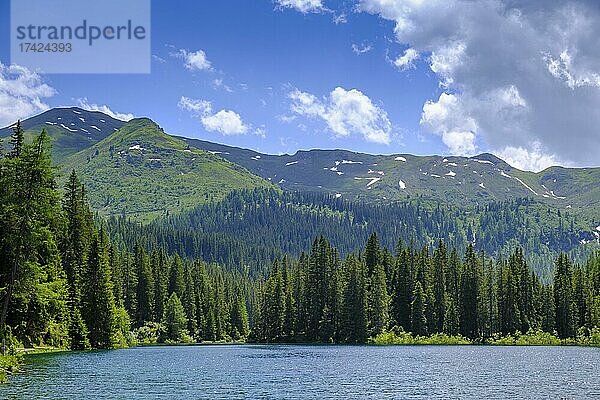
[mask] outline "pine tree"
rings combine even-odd
[[[22,131],[19,127],[13,136],[13,149],[6,159],[0,158],[1,197],[0,202],[0,287],[4,289],[0,317],[0,336],[5,339],[8,334],[7,326],[19,326],[27,345],[42,342],[51,342],[55,345],[63,346],[68,344],[68,337],[61,332],[68,332],[67,306],[68,292],[60,262],[60,257],[55,234],[59,229],[60,208],[50,156],[49,140],[45,130],[30,144],[25,144],[22,137]],[[38,292],[38,287],[47,289],[43,296]],[[49,310],[46,314],[35,310]],[[54,328],[50,333],[50,325]]]
[[[345,268],[348,275],[348,281],[346,285],[344,293],[343,334],[343,340],[352,343],[363,343],[367,340],[368,334],[367,306],[365,278],[365,272],[361,263],[353,254],[347,258]]]
[[[433,266],[434,270],[433,291],[433,307],[435,319],[434,321],[430,321],[430,325],[435,332],[442,332],[444,325],[444,319],[446,315],[446,305],[447,301],[446,296],[446,287],[445,280],[447,264],[447,259],[446,248],[443,242],[440,240],[434,254]]]
[[[102,229],[99,234],[92,239],[87,260],[87,267],[85,273],[85,280],[83,308],[83,313],[88,329],[88,336],[91,346],[95,348],[112,348],[115,344],[115,335],[117,334],[115,301],[113,296],[112,282],[108,260],[108,239]]]
[[[425,301],[425,295],[422,287],[421,282],[417,281],[413,293],[413,300],[411,306],[411,320],[412,332],[418,335],[426,336],[428,332],[427,327],[427,321],[425,313],[426,304]]]
[[[558,258],[555,265],[554,286],[555,319],[555,325],[559,338],[567,338],[575,336],[575,322],[576,318],[575,311],[575,305],[573,301],[572,270],[571,262],[566,254],[561,253]]]
[[[179,299],[183,298],[185,290],[184,271],[184,266],[179,255],[175,255],[171,264],[169,271],[169,280],[168,291],[169,295],[172,293],[176,293]]]
[[[138,327],[143,325],[147,322],[152,321],[154,313],[153,314],[154,294],[154,282],[147,254],[143,248],[138,245],[135,252],[135,269],[137,277],[136,300],[136,323]]]
[[[410,319],[413,287],[412,268],[411,269],[413,256],[411,249],[403,249],[398,258],[397,263],[396,274],[394,278],[392,297],[392,307],[393,317],[397,325],[408,331],[411,329]]]
[[[479,303],[479,264],[472,245],[470,243],[465,254],[465,261],[460,278],[459,312],[460,318],[460,333],[464,336],[472,339],[478,337],[479,333],[478,321],[479,321],[478,307]]]
[[[170,296],[166,305],[165,310],[164,322],[166,330],[165,334],[166,340],[176,342],[182,342],[187,334],[186,330],[187,320],[182,304],[175,291]]]
[[[389,321],[389,301],[386,284],[386,276],[382,265],[378,264],[374,268],[373,276],[371,278],[371,285],[368,297],[369,325],[369,333],[371,336],[375,336],[387,329]]]
[[[66,231],[61,243],[62,263],[66,273],[69,290],[69,312],[70,320],[69,324],[70,348],[75,349],[87,349],[90,345],[87,336],[87,330],[81,314],[82,278],[83,272],[86,268],[89,239],[92,235],[87,204],[85,200],[85,192],[74,170],[73,170],[66,185],[66,190],[63,202],[63,208],[66,219]]]
[[[19,119],[16,124],[13,128],[13,133],[11,136],[10,145],[11,143],[12,148],[11,152],[8,154],[8,158],[14,159],[15,158],[19,158],[23,152],[23,148],[25,144],[24,136],[24,132],[21,123]]]
[[[247,337],[249,333],[249,324],[246,303],[241,292],[238,287],[235,295],[231,309],[231,315],[232,337],[234,340],[238,340],[243,339]]]

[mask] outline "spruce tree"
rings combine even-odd
[[[575,336],[575,322],[576,318],[575,311],[575,305],[573,300],[572,271],[571,261],[566,254],[561,253],[557,259],[555,267],[554,284],[555,321],[556,332],[560,338],[567,338]]]
[[[83,313],[88,329],[88,336],[91,346],[95,348],[112,348],[115,344],[115,335],[117,334],[116,317],[116,310],[112,286],[112,282],[108,259],[108,238],[102,229],[99,234],[95,235],[91,243],[87,259],[87,267],[84,275],[85,279],[83,309]]]
[[[411,306],[411,320],[412,332],[418,335],[426,336],[428,332],[427,327],[427,321],[425,313],[426,304],[425,299],[425,294],[422,287],[421,282],[417,281],[413,293],[413,300]]]
[[[166,340],[175,342],[179,342],[183,341],[187,333],[186,330],[187,320],[182,303],[175,292],[172,292],[168,300],[165,309],[164,323],[166,331],[165,336]]]
[[[389,299],[386,284],[386,277],[382,264],[377,264],[374,268],[374,272],[371,278],[371,287],[368,295],[369,327],[369,333],[371,336],[375,336],[387,329],[389,321]]]

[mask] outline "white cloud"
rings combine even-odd
[[[276,4],[281,8],[292,8],[304,14],[309,13],[315,13],[322,12],[326,10],[321,0],[276,0]]]
[[[242,135],[247,133],[251,130],[251,126],[244,123],[240,115],[233,111],[223,109],[213,114],[212,104],[206,100],[193,99],[182,96],[178,104],[179,108],[183,110],[188,111],[193,115],[199,118],[202,124],[207,131],[220,133],[224,135]],[[260,128],[255,132],[260,135],[264,135],[266,131]]]
[[[354,44],[353,42],[352,47],[352,49],[355,54],[360,55],[368,52],[372,50],[372,46],[368,44],[364,43],[360,44]]]
[[[201,117],[201,120],[204,126],[208,131],[221,133],[225,135],[235,135],[246,134],[249,128],[244,124],[239,114],[230,110],[221,110],[214,114]]]
[[[328,128],[337,137],[347,137],[354,133],[361,134],[366,141],[383,144],[389,144],[392,131],[392,125],[385,111],[373,103],[370,98],[356,89],[346,90],[338,86],[328,96],[322,100],[310,93],[302,92],[296,89],[287,94],[291,101],[290,109],[293,113],[310,118],[321,119],[326,123]]]
[[[184,67],[191,71],[212,71],[212,66],[211,62],[207,59],[206,54],[203,50],[198,50],[194,52],[189,51],[185,49],[181,49],[181,50],[173,55],[184,60]]]
[[[593,86],[600,87],[600,76],[598,73],[584,69],[576,70],[573,65],[571,54],[565,49],[558,57],[554,57],[548,54],[545,58],[548,67],[548,71],[556,78],[564,81],[567,86],[573,90],[579,87],[588,86]]]
[[[554,158],[575,165],[598,165],[600,158],[600,49],[597,40],[600,35],[600,9],[596,0],[361,0],[357,9],[394,22],[397,41],[418,53],[422,59],[428,59],[430,68],[437,76],[443,95],[426,103],[421,120],[424,128],[441,137],[452,151],[479,151],[477,145],[490,149],[521,149],[537,156],[539,166]],[[441,108],[452,107],[453,113],[443,118],[434,118],[435,105]]]
[[[424,104],[420,123],[428,128],[434,133],[440,135],[443,142],[453,154],[460,155],[471,155],[476,151],[475,140],[475,133],[477,130],[477,122],[471,117],[463,113],[463,108],[458,97],[452,94],[442,93],[437,102],[429,101]]]
[[[402,70],[406,70],[414,68],[414,62],[419,58],[419,54],[416,50],[412,48],[408,48],[401,57],[400,55],[393,63],[396,67]]]
[[[53,97],[56,93],[55,89],[45,83],[40,75],[24,67],[17,65],[5,65],[0,62],[0,126],[6,126],[13,123],[18,119],[23,119],[46,110],[50,107],[44,103],[43,99]]]
[[[190,112],[194,115],[202,115],[210,113],[212,110],[212,106],[210,102],[206,100],[202,100],[194,99],[182,96],[178,104],[179,108]]]
[[[532,143],[528,148],[508,146],[500,150],[493,152],[499,157],[506,161],[510,165],[518,169],[539,172],[551,166],[560,165],[565,165],[565,163],[560,161],[555,155],[549,155],[544,153],[540,150],[541,146],[539,143]]]
[[[77,101],[80,108],[90,111],[98,111],[108,115],[116,119],[124,121],[128,121],[136,117],[130,113],[125,113],[115,112],[106,105],[90,104],[86,98],[81,98],[77,100]]]

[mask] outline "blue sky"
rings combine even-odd
[[[544,32],[538,15],[561,15],[561,5],[575,3],[596,29],[598,9],[583,2],[561,2],[547,9],[537,1],[485,0],[477,2],[447,0],[444,7],[425,6],[418,0],[378,0],[344,1],[310,0],[225,0],[208,1],[152,2],[152,74],[97,74],[83,75],[37,74],[34,80],[53,89],[53,93],[41,93],[38,99],[47,107],[83,104],[91,108],[106,106],[114,112],[151,117],[169,133],[277,153],[313,148],[342,148],[372,153],[454,154],[470,155],[491,150],[520,167],[537,170],[552,164],[592,165],[597,158],[598,131],[587,125],[572,127],[585,133],[582,148],[567,149],[559,143],[565,132],[554,132],[540,116],[554,109],[570,112],[559,120],[564,126],[577,111],[570,109],[578,102],[599,101],[600,77],[596,83],[598,64],[589,61],[591,55],[574,50],[583,42],[574,31],[571,42],[554,47],[550,32]],[[3,20],[0,41],[0,62],[4,65],[0,85],[17,77],[9,70],[8,29],[8,0],[1,0],[0,11]],[[521,69],[501,66],[506,57],[520,57],[533,65],[535,86]],[[575,104],[544,100],[544,89],[559,96],[569,95]],[[484,35],[487,25],[498,24],[498,37]],[[520,33],[513,22],[513,10],[519,11],[521,29],[532,28]],[[572,21],[556,21],[557,27],[566,29]],[[478,46],[497,49],[497,54],[487,54]],[[514,42],[513,35],[523,39],[523,45]],[[537,44],[542,37],[549,44]]]

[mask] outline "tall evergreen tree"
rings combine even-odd
[[[555,267],[554,284],[555,321],[556,330],[560,338],[565,338],[574,337],[575,333],[575,322],[576,318],[575,311],[575,305],[573,300],[572,271],[572,267],[571,262],[566,254],[561,253],[557,259]]]
[[[87,259],[87,267],[84,275],[85,279],[83,309],[83,313],[88,329],[88,336],[91,346],[95,348],[112,348],[116,343],[115,337],[117,333],[116,318],[116,310],[112,286],[112,282],[108,259],[108,239],[102,229],[92,240]]]
[[[411,320],[412,332],[418,335],[428,335],[427,324],[428,326],[425,312],[426,305],[425,300],[425,294],[422,287],[421,282],[417,281],[414,289],[413,296],[413,300],[411,306]]]

